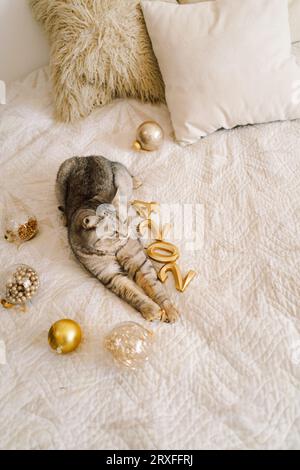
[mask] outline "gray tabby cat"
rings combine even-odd
[[[119,208],[120,196],[130,199],[135,180],[123,164],[110,161],[103,157],[97,156],[75,157],[66,160],[61,166],[57,174],[56,191],[60,209],[64,212],[68,229],[68,236],[70,245],[75,255],[82,265],[96,277],[105,286],[141,313],[145,319],[151,321],[160,319],[167,322],[174,322],[178,316],[176,308],[172,305],[164,288],[158,279],[153,265],[146,255],[140,240],[122,236],[122,225],[125,221],[121,220]],[[115,225],[116,216],[119,223]]]

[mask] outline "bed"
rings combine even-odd
[[[280,122],[219,131],[192,146],[183,148],[174,143],[169,115],[166,107],[141,104],[133,100],[119,100],[94,112],[86,119],[71,126],[54,121],[49,72],[47,66],[8,87],[7,105],[0,107],[1,196],[9,192],[25,201],[41,223],[39,236],[18,248],[0,239],[2,270],[14,263],[26,263],[36,268],[41,277],[41,288],[28,311],[24,313],[1,309],[0,338],[5,343],[7,360],[0,368],[0,448],[11,449],[300,449],[300,331],[299,322],[300,300],[300,205],[300,121]],[[135,198],[163,203],[200,204],[204,209],[204,244],[197,252],[190,251],[183,240],[178,242],[181,252],[180,265],[183,271],[194,269],[198,274],[184,293],[177,293],[171,278],[166,285],[171,297],[181,311],[181,319],[174,325],[149,326],[140,315],[108,291],[78,265],[68,246],[66,232],[58,213],[54,190],[55,177],[60,163],[69,156],[99,154],[123,163],[143,181],[143,186],[135,192]],[[103,338],[117,323],[130,320],[153,328],[156,339],[153,351],[146,366],[135,371],[116,366],[103,346]],[[53,322],[66,316],[80,322],[85,340],[74,354],[63,356],[52,353],[47,343],[47,332]],[[160,152],[138,153],[131,148],[137,126],[146,119],[156,119],[163,127],[167,138]],[[300,58],[299,43],[293,49]]]

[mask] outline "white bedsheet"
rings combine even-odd
[[[24,262],[36,268],[41,276],[42,286],[29,311],[24,314],[2,309],[0,313],[0,338],[6,345],[7,365],[0,365],[0,448],[11,449],[144,449],[246,449],[300,448],[300,279],[299,274],[300,252],[300,121],[275,123],[219,132],[184,150],[172,141],[170,120],[166,108],[140,104],[134,101],[119,101],[96,111],[87,119],[75,125],[63,125],[54,121],[47,67],[34,73],[8,90],[8,104],[0,108],[0,174],[1,194],[8,190],[28,203],[40,221],[41,233],[19,249],[0,239],[1,269],[13,263]],[[145,182],[136,193],[137,198],[165,203],[202,203],[205,209],[205,245],[196,253],[189,252],[182,241],[180,264],[183,270],[194,269],[199,273],[184,294],[177,293],[170,278],[167,284],[170,294],[182,313],[180,321],[174,326],[162,325],[157,329],[155,348],[147,366],[137,371],[116,368],[102,345],[104,335],[120,321],[131,320],[145,324],[140,315],[104,288],[76,263],[67,244],[66,231],[59,218],[54,191],[55,176],[61,162],[72,155],[101,154],[124,163]],[[84,332],[84,341],[79,350],[69,356],[59,356],[51,352],[47,343],[47,332],[53,321],[69,316],[80,323]],[[166,132],[166,142],[159,153],[136,153],[130,149],[136,127],[148,118],[159,120]]]

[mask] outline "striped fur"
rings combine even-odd
[[[109,220],[110,214],[98,212],[99,204],[110,203],[119,208],[119,196],[125,195],[130,199],[132,191],[132,177],[123,165],[109,161],[103,157],[92,157],[75,157],[64,162],[58,172],[56,188],[59,203],[66,216],[70,246],[79,262],[105,286],[141,313],[145,319],[151,321],[160,319],[167,322],[174,322],[178,316],[177,310],[171,303],[164,287],[159,281],[152,262],[147,258],[140,240],[133,239],[120,233],[122,228],[122,221],[110,231],[101,231],[102,226],[107,227]]]

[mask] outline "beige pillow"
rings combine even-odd
[[[289,17],[291,33],[291,39],[292,43],[300,41],[300,0],[289,0]],[[197,3],[207,1],[214,1],[212,0],[178,0],[178,3],[182,4]],[[287,0],[283,0],[281,1],[285,1]]]
[[[300,41],[300,0],[289,0],[289,12],[290,22],[291,34],[292,42],[296,42]]]
[[[35,17],[43,24],[49,36],[51,44],[51,56],[50,63],[53,82],[56,117],[63,121],[72,121],[87,116],[95,106],[104,105],[119,97],[132,97],[147,102],[164,102],[164,86],[157,62],[151,46],[138,0],[30,0]]]
[[[183,6],[157,2],[141,1],[147,26],[166,86],[166,98],[177,140],[183,144],[189,144],[221,128],[231,129],[235,126],[281,120],[300,118],[299,94],[300,84],[300,69],[291,53],[290,36],[287,1],[282,0],[216,0]]]

